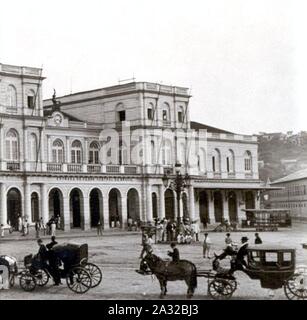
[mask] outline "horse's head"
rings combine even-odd
[[[140,270],[144,272],[147,272],[149,269],[148,263],[146,262],[145,258],[143,258],[140,263]]]

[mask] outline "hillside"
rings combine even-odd
[[[259,145],[259,161],[264,161],[264,166],[259,168],[259,173],[261,181],[267,181],[268,177],[272,181],[285,176],[291,173],[302,169],[307,167],[307,143],[300,145],[296,145],[288,141],[277,139],[273,139],[269,141],[260,137],[258,138]]]

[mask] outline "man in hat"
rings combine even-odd
[[[171,243],[171,247],[173,251],[169,251],[168,254],[168,256],[172,257],[172,262],[176,263],[179,262],[180,258],[179,250],[176,248],[176,244],[177,243],[173,242]]]
[[[235,261],[232,264],[231,262],[231,267],[230,274],[233,274],[234,271],[239,270],[244,270],[247,266],[247,264],[244,258],[246,257],[248,253],[247,251],[248,245],[248,241],[249,239],[245,236],[241,238],[241,243],[242,243],[237,253]]]
[[[260,237],[258,233],[255,233],[255,244],[262,244],[262,239]]]

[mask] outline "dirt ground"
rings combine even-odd
[[[103,273],[102,283],[96,288],[92,289],[83,295],[76,294],[68,289],[64,280],[62,285],[58,287],[52,286],[52,281],[45,287],[37,289],[32,293],[25,292],[21,289],[17,280],[14,288],[0,291],[0,300],[11,299],[47,300],[92,299],[116,300],[125,299],[158,299],[160,291],[158,280],[150,276],[143,276],[135,272],[139,265],[139,256],[141,249],[141,234],[134,234],[124,233],[120,235],[109,234],[99,238],[91,236],[80,237],[76,233],[76,237],[60,238],[58,242],[89,243],[89,261],[98,265]],[[296,248],[296,265],[303,264],[307,265],[307,250],[303,249],[301,243],[307,243],[307,224],[296,224],[291,229],[274,232],[264,232],[260,234],[265,244],[279,244]],[[286,299],[282,289],[274,290],[274,297],[271,291],[261,288],[259,280],[250,280],[243,272],[237,272],[238,288],[231,299]],[[6,254],[16,257],[21,269],[24,256],[30,253],[36,253],[38,248],[35,240],[24,240],[0,241],[0,255]],[[202,258],[202,244],[201,242],[190,245],[178,245],[181,258],[189,260],[196,264],[198,269],[211,269],[211,260]],[[187,287],[183,281],[168,282],[168,294],[166,299],[185,299]],[[213,233],[209,234],[213,243],[212,252],[220,253],[224,246],[225,233]],[[210,299],[207,293],[207,280],[203,278],[198,278],[198,285],[193,299]],[[245,235],[249,237],[251,244],[254,239],[254,232],[237,232],[232,234],[233,241],[240,243],[241,236]],[[157,244],[154,249],[160,255],[166,257],[170,245],[162,244]],[[224,262],[229,264],[229,259]],[[204,240],[202,234],[200,240]]]

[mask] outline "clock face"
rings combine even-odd
[[[56,114],[54,117],[54,121],[56,125],[60,125],[62,122],[62,116],[60,114]]]

